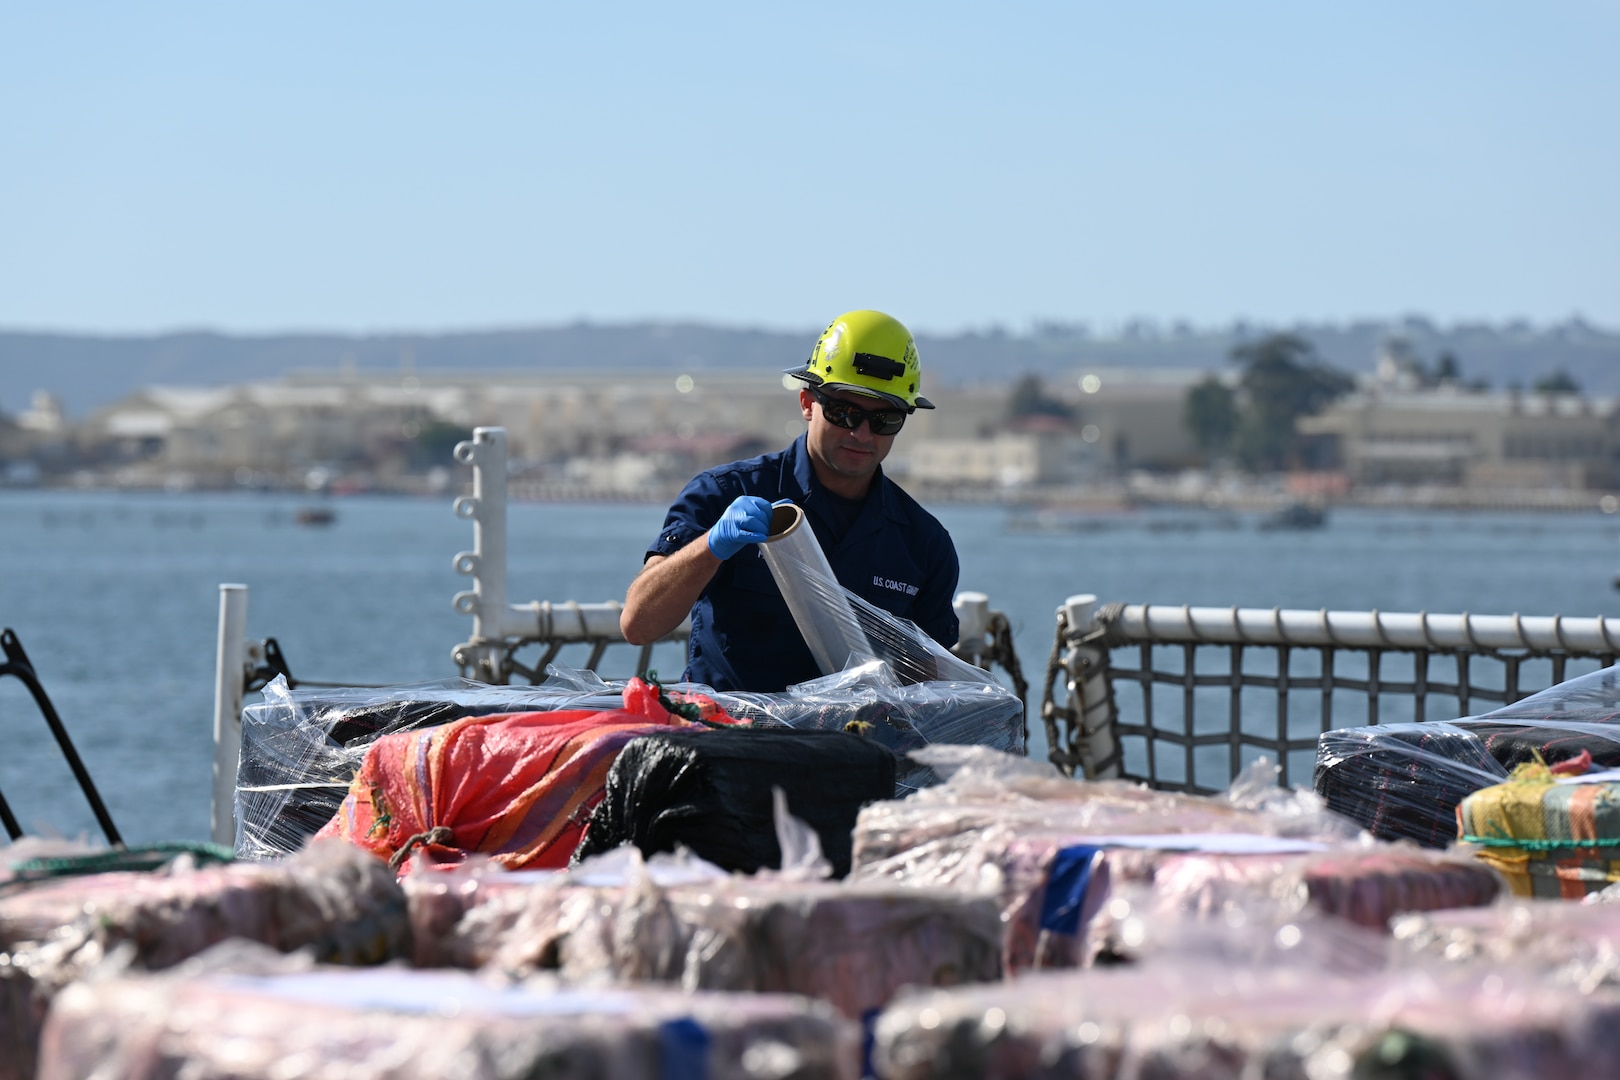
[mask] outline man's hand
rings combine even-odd
[[[627,641],[639,645],[658,640],[679,625],[726,560],[748,546],[768,539],[772,505],[762,497],[745,495],[733,500],[717,523],[706,534],[706,543],[699,543],[696,538],[669,556],[650,556],[630,586],[620,620],[621,629]]]
[[[711,553],[725,561],[749,545],[763,542],[768,538],[772,509],[771,503],[760,496],[743,495],[736,498],[727,508],[719,520],[707,533],[707,544]]]

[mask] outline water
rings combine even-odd
[[[447,500],[347,499],[334,501],[336,524],[317,528],[292,523],[299,501],[289,496],[0,492],[0,623],[18,632],[127,841],[205,838],[208,833],[213,675],[219,582],[249,585],[249,635],[278,637],[295,676],[369,683],[407,682],[453,675],[449,651],[469,634],[470,620],[452,613],[449,598],[469,580],[452,572],[452,555],[471,546],[471,525],[452,518]],[[1048,534],[1008,531],[1006,510],[981,506],[940,506],[962,556],[962,587],[984,591],[1013,621],[1017,647],[1037,700],[1058,604],[1070,593],[1095,592],[1105,601],[1487,613],[1620,615],[1620,596],[1610,586],[1620,563],[1620,520],[1599,515],[1507,515],[1337,511],[1324,531],[1264,533],[1253,528],[1160,529],[1127,517],[1099,531]],[[650,505],[514,505],[510,512],[510,589],[513,600],[620,599],[664,510]],[[98,836],[94,821],[20,682],[0,679],[0,789],[29,831]],[[604,673],[628,675],[634,650],[609,650]],[[664,647],[653,664],[671,676],[680,668],[678,649]],[[584,648],[561,657],[582,664]]]

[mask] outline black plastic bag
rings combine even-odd
[[[883,745],[857,735],[839,732],[744,728],[727,730],[675,731],[640,737],[625,746],[608,775],[604,797],[593,814],[574,861],[630,843],[647,856],[683,845],[700,857],[727,870],[746,873],[781,865],[774,823],[772,787],[782,787],[791,812],[815,830],[835,876],[842,877],[851,869],[853,825],[863,804],[895,797],[896,757]]]

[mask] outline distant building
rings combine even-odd
[[[62,401],[55,395],[45,390],[36,390],[32,395],[30,408],[16,416],[16,426],[23,430],[46,436],[60,435],[67,428]]]
[[[1415,388],[1386,378],[1341,399],[1320,414],[1298,421],[1300,433],[1327,441],[1331,452],[1356,486],[1439,485],[1497,489],[1611,490],[1620,485],[1620,401],[1561,394],[1469,391],[1453,386]]]
[[[918,440],[902,447],[897,442],[890,469],[906,481],[930,486],[1001,489],[1069,485],[1093,481],[1099,478],[1099,455],[1095,447],[1073,432],[1003,432],[988,438],[939,438]]]

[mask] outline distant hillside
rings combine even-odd
[[[447,369],[681,368],[773,371],[799,362],[820,328],[795,333],[682,324],[579,325],[498,331],[363,336],[302,334],[252,336],[199,332],[122,337],[0,331],[0,413],[23,410],[35,389],[47,389],[62,399],[70,415],[80,416],[146,385],[216,385],[279,377],[292,369]],[[1482,378],[1494,385],[1529,384],[1554,370],[1565,370],[1592,393],[1620,393],[1620,335],[1575,321],[1549,327],[1512,324],[1439,328],[1419,318],[1393,321],[1288,328],[1312,341],[1327,361],[1349,372],[1369,371],[1380,340],[1403,336],[1419,357],[1432,364],[1443,351],[1455,354],[1465,378]],[[1049,323],[1028,334],[990,332],[918,338],[930,378],[949,383],[1000,381],[1028,372],[1067,377],[1082,367],[1222,368],[1233,345],[1269,331],[1266,327],[1240,325],[1213,331],[1139,323],[1113,338],[1092,338],[1081,328]]]

